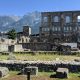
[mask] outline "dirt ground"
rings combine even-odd
[[[74,73],[73,75],[73,73],[69,74],[69,78],[68,79],[64,79],[54,78],[50,78],[50,75],[53,73],[41,73],[37,76],[31,76],[31,80],[80,80],[80,73],[78,74]],[[27,80],[27,76],[25,75],[21,75],[11,74],[13,75],[9,75],[8,77],[0,79],[1,80]]]
[[[26,76],[18,75],[20,76],[8,77],[10,78],[0,79],[1,80],[27,80],[27,76]],[[38,77],[31,77],[31,80],[57,80],[59,79],[51,78],[48,76],[40,76]]]
[[[74,78],[64,79],[52,78],[51,78],[48,76],[40,76],[38,77],[32,77],[31,80],[80,80],[80,78],[76,77],[75,78],[73,77]],[[0,79],[1,80],[27,80],[27,77],[25,76],[16,76],[12,77],[4,79]]]

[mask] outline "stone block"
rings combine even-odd
[[[59,78],[68,78],[68,74],[69,70],[66,68],[58,68],[56,72],[56,77]]]
[[[8,68],[4,67],[0,67],[0,76],[1,78],[7,75],[8,75],[9,71]]]
[[[25,67],[22,71],[23,74],[27,75],[27,72],[30,71],[30,75],[37,75],[38,73],[38,67],[30,66],[29,67]]]

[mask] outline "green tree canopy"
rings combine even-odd
[[[16,36],[17,34],[15,29],[11,29],[8,33],[8,38],[11,39],[16,39]]]

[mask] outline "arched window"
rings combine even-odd
[[[48,17],[43,17],[43,21],[46,22],[48,22]]]
[[[24,38],[22,38],[22,43],[24,43]]]
[[[55,27],[55,31],[58,31],[58,29],[59,28]]]
[[[78,16],[77,17],[77,22],[80,22],[80,15]]]
[[[69,31],[69,27],[64,27],[64,31]]]
[[[72,27],[70,27],[70,31],[72,31]]]
[[[28,42],[27,38],[26,40],[26,44]]]
[[[42,28],[43,33],[45,31],[49,31],[51,29],[47,28]]]
[[[61,31],[61,28],[58,26],[54,27],[53,25],[52,31]]]
[[[70,23],[71,21],[71,20],[70,16],[66,16],[66,21],[65,19],[66,23]]]
[[[55,29],[53,25],[52,31],[55,31]]]
[[[54,17],[54,22],[59,22],[59,17],[57,16]]]

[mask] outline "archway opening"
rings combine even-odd
[[[78,16],[77,17],[77,22],[80,22],[80,15]]]

